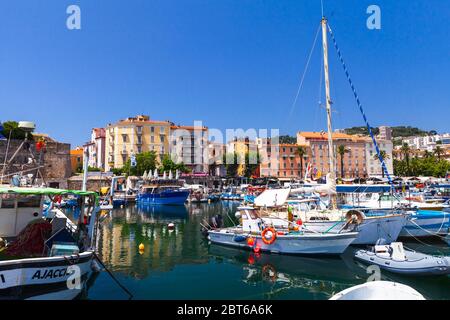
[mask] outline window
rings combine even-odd
[[[40,204],[41,196],[37,196],[33,195],[34,196],[22,196],[18,197],[18,207],[21,208],[39,208],[40,206]]]
[[[155,131],[155,127],[151,126],[150,129],[151,133],[154,133]]]
[[[165,133],[165,127],[161,126],[160,129],[160,133],[163,134]]]
[[[165,136],[164,135],[160,135],[160,140],[163,144],[165,141]]]
[[[138,145],[137,150],[138,153],[142,153],[142,148],[143,147],[139,146]]]
[[[0,208],[4,209],[9,208],[14,208],[15,206],[15,197],[11,195],[7,194],[4,194],[0,195]]]
[[[154,136],[151,136],[151,143],[154,143]]]

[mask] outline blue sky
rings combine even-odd
[[[281,133],[292,134],[299,130],[321,130],[325,128],[325,113],[318,103],[324,90],[320,87],[321,42],[319,37],[299,99],[291,115],[290,111],[321,16],[319,0],[131,0],[127,1],[77,0],[16,0],[0,2],[0,120],[31,120],[37,122],[38,132],[46,132],[58,139],[76,145],[88,140],[91,128],[105,125],[125,117],[142,113],[158,120],[170,120],[182,124],[192,124],[195,119],[212,128],[279,128]],[[371,125],[411,125],[430,130],[448,131],[450,74],[450,2],[438,0],[407,1],[393,0],[324,0],[325,11],[347,64]],[[364,125],[334,49],[330,44],[330,72],[335,128]],[[72,4],[80,5],[82,30],[66,29],[66,8]],[[375,3],[381,7],[381,30],[368,30],[366,7]]]

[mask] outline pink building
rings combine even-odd
[[[106,133],[104,128],[93,128],[91,134],[91,145],[89,145],[89,166],[99,168],[105,170],[105,151]]]

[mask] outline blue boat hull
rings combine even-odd
[[[170,192],[165,192],[153,194],[149,193],[139,194],[136,199],[138,203],[144,204],[165,205],[184,205],[189,195],[189,191],[174,191]]]

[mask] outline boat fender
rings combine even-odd
[[[269,245],[275,242],[277,235],[277,234],[274,228],[270,227],[268,227],[264,229],[261,234],[262,239],[265,244]]]
[[[243,241],[247,240],[247,236],[239,235],[241,236],[235,236],[233,240],[236,242],[245,242]]]
[[[249,246],[253,247],[255,243],[254,238],[250,236],[250,237],[247,238],[247,243]]]

